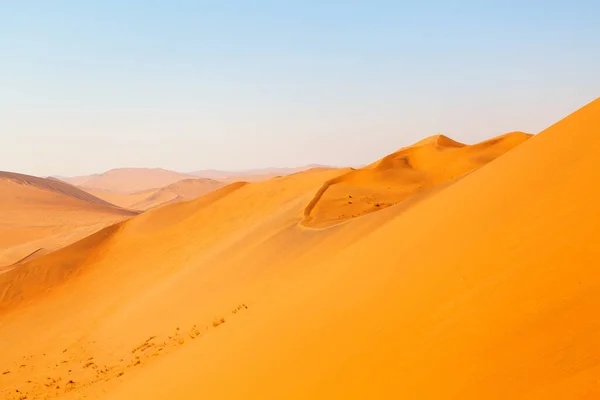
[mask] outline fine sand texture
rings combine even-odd
[[[599,399],[600,339],[596,333],[600,288],[600,274],[596,273],[597,240],[600,235],[600,169],[596,160],[600,150],[600,98],[531,138],[523,134],[510,134],[469,147],[442,137],[429,138],[359,170],[342,169],[310,170],[258,183],[234,183],[190,201],[166,205],[111,226],[65,248],[24,263],[0,275],[0,397],[10,399],[390,399]],[[315,201],[327,181],[350,186],[359,199],[370,193],[390,205],[338,222],[340,203],[326,191]],[[408,162],[425,190],[408,180],[403,172]],[[386,197],[392,182],[402,187],[394,196]],[[307,206],[316,203],[312,222],[307,221]]]

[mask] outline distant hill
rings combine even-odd
[[[197,178],[199,179],[188,179],[174,183],[159,190],[151,194],[144,199],[131,205],[132,209],[143,211],[159,206],[188,200],[192,200],[214,191],[226,185],[225,183],[209,179]]]
[[[67,183],[54,179],[43,178],[10,172],[0,171],[0,267],[8,265],[33,255],[38,256],[65,246],[112,224],[137,214],[137,212],[123,209]]]
[[[157,189],[185,179],[195,178],[196,176],[158,168],[121,168],[110,170],[104,173],[86,176],[70,177],[62,177],[58,179],[86,189],[90,189],[108,191],[116,193],[132,193],[152,189]]]
[[[194,199],[209,193],[226,185],[226,183],[210,179],[200,178],[194,178],[192,179],[186,179],[161,188],[145,190],[133,193],[118,193],[94,189],[84,189],[88,192],[100,198],[118,206],[128,209],[142,211],[162,205],[167,204]]]
[[[463,144],[442,135],[431,136],[412,145],[401,149],[371,164],[344,174],[324,183],[305,210],[305,225],[321,227],[356,218],[394,205],[419,194],[450,183],[480,168],[529,139],[532,135],[521,132],[512,132],[472,145]]]
[[[333,168],[330,166],[315,164],[304,165],[306,166],[294,167],[272,168],[255,169],[238,171],[206,170],[202,170],[193,172],[191,174],[199,177],[206,178],[228,182],[239,181],[246,181],[250,182],[264,180],[277,176],[283,176],[315,168]]]

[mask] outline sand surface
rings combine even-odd
[[[520,132],[514,132],[470,146],[452,140],[442,135],[433,136],[392,154],[375,163],[348,173],[325,182],[305,210],[305,226],[323,227],[358,217],[396,204],[439,186],[461,178],[488,163],[528,139],[531,135]]]
[[[81,189],[97,197],[122,208],[133,210],[136,203],[147,201],[147,199],[155,194],[162,189],[158,188],[149,189],[132,193],[118,193],[105,190],[91,189],[83,188]]]
[[[194,179],[185,179],[158,189],[151,189],[128,194],[97,190],[90,189],[86,189],[87,192],[123,208],[140,211],[145,211],[163,205],[195,199],[220,188],[226,185],[226,183],[210,179],[200,178]]]
[[[600,397],[600,357],[596,315],[600,301],[600,274],[596,273],[597,240],[600,235],[600,169],[596,161],[600,148],[600,100],[595,101],[532,138],[515,132],[471,147],[441,137],[429,138],[362,169],[312,170],[256,183],[234,183],[191,201],[162,206],[110,227],[58,251],[27,262],[0,275],[0,394],[8,399],[354,399],[595,399]],[[350,188],[393,203],[375,210],[360,203],[366,212],[339,222],[339,199]],[[315,201],[326,182],[335,182]],[[327,193],[338,184],[344,191]]]
[[[58,181],[7,172],[0,172],[0,272],[15,263],[43,255],[77,241],[103,228],[130,217],[137,213],[119,208],[68,184]]]

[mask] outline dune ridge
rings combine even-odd
[[[222,187],[228,184],[210,179],[200,178],[192,178],[179,181],[161,188],[149,189],[138,192],[130,193],[119,193],[90,189],[85,190],[94,195],[119,206],[125,208],[138,211],[146,211],[152,208],[168,204],[195,199]]]
[[[149,197],[153,195],[161,189],[159,188],[154,188],[132,193],[118,193],[105,190],[91,189],[81,189],[110,203],[126,209],[135,210],[134,204],[145,201]]]
[[[222,182],[210,179],[200,178],[195,179],[188,179],[176,182],[161,189],[156,191],[146,198],[135,203],[131,207],[137,210],[144,211],[155,207],[178,202],[195,199],[227,185]]]
[[[71,185],[60,181],[7,172],[0,172],[0,265],[5,267],[50,252],[79,240],[107,226],[138,214],[136,212],[120,208]]]
[[[442,137],[430,138],[361,169],[308,171],[263,182],[231,184],[197,199],[151,209],[85,241],[28,262],[0,276],[0,288],[12,284],[0,300],[0,346],[7,349],[0,363],[1,392],[6,398],[120,399],[145,398],[269,399],[394,398],[427,399],[533,399],[595,398],[600,395],[596,379],[599,368],[594,316],[599,300],[600,277],[594,268],[598,231],[600,191],[594,184],[600,177],[595,158],[600,148],[600,98],[532,138],[512,134],[469,147]],[[375,192],[409,165],[417,171],[402,177],[414,189],[429,172],[432,190],[413,191],[411,208],[399,202],[323,230],[303,227],[306,208],[326,183],[354,173],[363,190],[370,190],[361,175],[378,177]]]
[[[59,178],[69,183],[76,184],[83,189],[106,191],[123,194],[129,194],[146,190],[160,188],[182,180],[194,178],[194,175],[185,174],[160,168],[116,168],[100,174],[86,176],[67,178]]]
[[[33,176],[4,171],[0,171],[0,179],[11,181],[21,185],[33,187],[44,190],[61,194],[93,204],[115,208],[119,208],[114,205],[97,197],[92,195],[87,192],[67,183],[52,179],[41,178]]]
[[[338,223],[389,207],[418,194],[457,179],[485,165],[526,140],[532,136],[521,132],[513,132],[473,145],[465,145],[442,135],[436,135],[425,139],[389,155],[374,163],[333,179],[325,183],[304,210],[304,225],[314,227],[322,227]]]
[[[594,268],[600,190],[590,183],[600,178],[595,155],[600,148],[600,100],[596,100],[498,159],[402,213],[400,207],[392,207],[331,229],[311,233],[327,241],[371,224],[380,226],[332,257],[312,265],[303,262],[304,272],[251,305],[247,313],[175,354],[161,359],[115,389],[106,399],[125,399],[132,396],[159,398],[166,396],[192,397],[196,393],[212,399],[261,398],[383,398],[538,399],[596,398],[600,393],[596,381],[598,370],[597,338],[593,334],[600,279]]]

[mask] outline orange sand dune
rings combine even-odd
[[[5,267],[14,263],[39,256],[65,246],[93,233],[106,226],[122,220],[136,214],[119,208],[64,182],[8,172],[0,172],[0,267]]]
[[[104,190],[88,189],[84,188],[85,191],[93,195],[110,203],[126,209],[134,209],[133,205],[139,202],[144,201],[149,197],[157,193],[161,189],[159,188],[149,189],[133,193],[117,193]]]
[[[596,239],[600,233],[600,190],[595,184],[600,178],[596,157],[600,149],[600,99],[470,174],[408,204],[403,202],[326,229],[303,228],[304,210],[323,183],[349,171],[311,171],[258,183],[229,185],[196,200],[156,208],[58,251],[29,262],[0,275],[0,392],[5,398],[118,399],[561,399],[599,398],[599,355],[595,313],[600,302],[600,275],[595,272]]]
[[[222,187],[227,184],[210,179],[201,179],[187,179],[167,186],[157,191],[146,198],[137,202],[132,205],[133,209],[144,211],[158,206],[178,202],[195,199]]]
[[[86,182],[91,180],[100,176],[100,174],[91,174],[93,175],[78,176],[74,177],[54,176],[49,177],[48,179],[63,181],[75,186],[80,186],[85,184]]]
[[[458,179],[488,163],[523,142],[531,136],[521,132],[514,132],[474,145],[468,146],[452,140],[442,135],[433,136],[392,154],[375,163],[326,182],[305,209],[305,225],[321,227],[337,223],[388,207],[421,193],[453,180]]]
[[[189,340],[188,332],[196,320],[198,330],[213,326],[214,312],[222,313],[242,305],[237,303],[250,288],[255,295],[265,282],[263,272],[248,270],[234,279],[233,285],[223,285],[230,275],[232,266],[245,265],[232,260],[242,256],[256,244],[268,239],[282,224],[294,226],[300,219],[302,210],[322,182],[347,171],[328,170],[304,172],[264,182],[249,184],[240,182],[220,189],[196,200],[159,207],[123,223],[110,227],[66,248],[29,262],[0,275],[0,347],[17,342],[27,343],[28,349],[11,345],[0,362],[0,370],[6,368],[11,372],[1,376],[3,393],[28,393],[29,398],[70,394],[79,398],[107,380],[113,380],[122,372],[131,371],[129,365],[138,366],[150,362],[150,348],[165,354],[177,349],[180,340]],[[143,309],[144,319],[136,318],[137,301],[146,297],[152,305]],[[158,340],[141,353],[131,351],[151,336]],[[171,308],[173,301],[185,301],[190,295],[193,299],[189,306]],[[222,257],[231,264],[217,269],[212,260],[217,261]],[[48,376],[62,383],[46,388]],[[32,323],[50,327],[42,332],[33,328]],[[201,282],[200,286],[185,284],[188,279]],[[95,367],[84,367],[92,356]],[[180,322],[180,333],[172,335]],[[212,297],[211,304],[200,305]]]
[[[162,205],[194,199],[222,187],[227,184],[210,179],[197,178],[195,179],[186,179],[158,189],[151,189],[128,194],[124,193],[117,193],[90,189],[86,189],[87,192],[121,207],[134,210],[143,211]]]
[[[117,193],[133,193],[151,189],[161,188],[176,182],[186,179],[194,178],[194,176],[157,168],[153,169],[147,168],[122,168],[111,170],[99,175],[94,175],[87,177],[60,178],[69,183],[76,184],[82,188]]]

